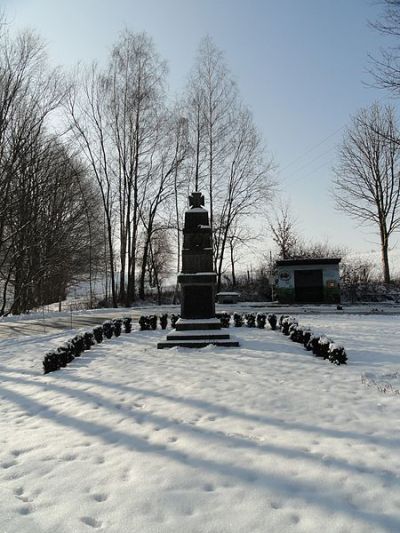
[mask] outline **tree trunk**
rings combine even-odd
[[[236,281],[235,266],[234,253],[233,238],[230,242],[230,253],[231,269],[232,283],[232,287],[235,288],[236,286]]]
[[[384,239],[381,245],[382,261],[383,269],[383,273],[384,283],[389,283],[391,282],[390,275],[389,263],[388,250],[388,238]]]

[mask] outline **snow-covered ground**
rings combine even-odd
[[[0,531],[9,533],[40,532],[200,532],[361,532],[400,532],[400,397],[397,393],[383,394],[373,383],[400,374],[400,332],[398,316],[302,316],[303,323],[345,345],[350,364],[338,367],[317,359],[278,332],[245,328],[229,329],[241,341],[241,348],[222,348],[156,350],[156,343],[165,337],[165,331],[135,332],[102,343],[58,372],[42,375],[41,363],[44,353],[67,337],[65,333],[0,342]],[[366,373],[375,380],[361,382]]]

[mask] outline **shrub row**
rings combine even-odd
[[[156,315],[142,315],[139,319],[139,325],[141,331],[148,330],[153,330],[157,329],[158,319],[162,329],[166,329],[168,322],[168,314],[163,314],[159,317]],[[176,315],[171,315],[171,324],[172,326],[173,317]]]
[[[82,354],[83,351],[90,350],[91,346],[101,343],[104,337],[109,339],[113,336],[120,337],[123,325],[125,333],[130,333],[132,329],[132,320],[129,316],[124,318],[105,321],[103,325],[95,326],[92,331],[78,334],[54,350],[49,352],[44,356],[43,363],[44,374],[58,370],[62,367],[64,367]]]
[[[234,327],[241,327],[244,325],[248,327],[256,327],[261,329],[265,328],[267,321],[272,329],[276,329],[277,319],[276,315],[272,314],[258,313],[256,314],[252,313],[248,313],[244,315],[235,312],[232,316],[234,325]],[[215,316],[220,318],[222,327],[229,327],[230,323],[231,316],[227,313],[222,313]]]
[[[307,351],[312,351],[315,356],[327,359],[332,363],[338,365],[347,363],[347,355],[343,346],[334,342],[330,338],[325,335],[314,335],[310,329],[299,325],[296,319],[288,315],[282,315],[279,320],[279,326],[283,334],[288,336],[294,342],[302,344]]]

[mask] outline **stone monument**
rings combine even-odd
[[[216,274],[213,267],[213,255],[212,232],[209,222],[208,212],[204,207],[204,196],[196,190],[189,198],[189,207],[186,211],[183,233],[184,237],[182,253],[182,270],[178,277],[178,282],[181,288],[181,317],[176,324],[176,329],[169,334],[166,341],[158,343],[157,348],[166,348],[175,346],[196,347],[202,347],[212,344],[220,346],[239,346],[238,342],[230,339],[230,335],[221,330],[221,324],[219,319],[215,317],[215,296]]]

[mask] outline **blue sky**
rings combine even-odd
[[[336,149],[351,114],[375,100],[390,101],[385,92],[365,86],[371,79],[368,73],[368,54],[376,54],[385,41],[368,26],[368,20],[375,20],[382,7],[374,0],[94,0],[1,0],[13,28],[32,27],[46,40],[52,62],[70,67],[78,62],[105,61],[109,50],[119,33],[125,26],[134,31],[147,31],[154,39],[160,53],[169,63],[171,92],[179,92],[184,85],[195,56],[198,43],[208,33],[226,54],[226,59],[237,82],[244,100],[251,109],[268,146],[280,168],[278,174],[282,191],[290,199],[299,222],[299,229],[310,239],[328,239],[356,250],[365,251],[378,248],[371,228],[359,229],[351,219],[336,212],[329,192]]]

